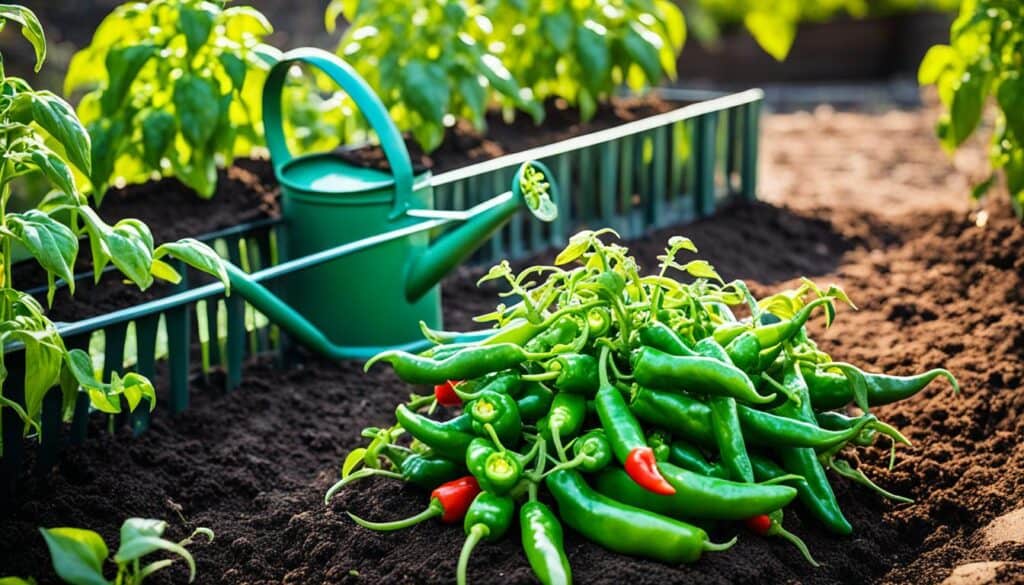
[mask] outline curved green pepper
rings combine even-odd
[[[729,473],[721,463],[714,464],[710,463],[698,448],[686,442],[677,440],[671,443],[669,451],[669,461],[673,464],[705,476],[723,479],[728,479]]]
[[[745,373],[734,366],[709,357],[676,356],[648,347],[643,347],[633,356],[633,374],[638,384],[645,386],[673,391],[686,391],[704,394],[727,396],[757,404],[773,402],[775,395],[763,396],[758,394],[751,380]]]
[[[553,383],[556,389],[562,392],[576,393],[592,397],[599,387],[598,362],[594,357],[586,354],[561,354],[552,360],[547,366],[550,371],[558,372],[558,377],[554,379]]]
[[[461,415],[444,422],[439,422],[414,412],[404,405],[399,405],[396,409],[396,417],[398,424],[414,438],[431,448],[434,452],[443,457],[455,461],[464,461],[467,447],[474,437],[472,433],[472,421],[468,414]]]
[[[595,486],[597,491],[624,503],[676,518],[695,519],[742,520],[758,514],[767,513],[789,504],[797,495],[797,489],[783,485],[766,485],[738,482],[706,476],[664,462],[660,466],[663,475],[677,489],[674,495],[657,495],[637,486],[620,468],[609,468],[597,475]]]
[[[534,356],[518,345],[506,343],[492,345],[468,347],[440,361],[398,350],[390,350],[378,354],[365,363],[364,370],[369,370],[376,362],[383,361],[391,364],[399,378],[407,382],[417,384],[438,384],[451,380],[467,380],[477,378],[486,374],[515,367]]]
[[[457,584],[465,585],[469,558],[473,550],[480,541],[495,541],[503,537],[510,527],[515,507],[512,499],[483,491],[475,498],[466,513],[464,523],[464,530],[467,536],[459,558],[457,570]]]
[[[641,327],[638,331],[638,339],[642,345],[648,346],[673,355],[688,356],[694,356],[698,355],[695,351],[689,348],[672,328],[665,324],[659,321],[653,321]]]
[[[529,501],[520,507],[520,521],[522,546],[535,575],[543,585],[571,585],[572,581],[571,567],[564,551],[564,539],[562,527],[557,517],[545,504],[537,501]]]
[[[866,384],[868,404],[873,407],[892,403],[908,398],[921,390],[938,377],[945,377],[953,386],[955,392],[959,392],[959,386],[955,378],[947,369],[933,369],[920,374],[909,376],[895,376],[880,374],[862,373]],[[811,364],[801,364],[801,371],[805,378],[809,390],[811,402],[815,410],[832,410],[841,408],[854,401],[853,384],[843,375],[835,374],[817,369]]]
[[[543,437],[554,442],[556,446],[560,446],[564,441],[572,438],[581,430],[586,414],[586,400],[582,395],[565,393],[556,393],[553,399],[549,413],[546,417],[539,422],[538,429]]]
[[[521,418],[524,423],[535,423],[548,413],[554,396],[554,393],[543,385],[536,382],[526,382],[516,402]]]
[[[589,432],[578,439],[573,445],[573,454],[580,462],[577,469],[586,473],[592,473],[602,470],[610,464],[613,458],[612,448],[602,430],[598,429]]]
[[[477,393],[477,398],[467,405],[468,413],[472,420],[471,427],[477,435],[486,437],[491,435],[486,431],[485,425],[491,425],[503,445],[511,447],[517,444],[521,435],[522,427],[522,420],[515,400],[506,394],[485,390]]]
[[[591,489],[575,470],[559,470],[547,476],[546,485],[557,503],[560,517],[573,529],[588,539],[612,551],[631,556],[649,558],[668,563],[696,562],[704,551],[724,550],[735,544],[735,539],[722,545],[710,542],[706,532],[692,525],[645,510],[618,502]]]

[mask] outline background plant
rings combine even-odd
[[[599,100],[608,98],[623,83],[638,90],[675,74],[675,59],[685,39],[685,26],[679,8],[666,0],[623,0],[601,4],[539,0],[498,1],[494,0],[447,0],[440,2],[419,0],[398,5],[378,0],[332,0],[326,14],[327,27],[332,31],[337,17],[344,16],[351,24],[338,47],[339,56],[351,62],[383,99],[400,129],[409,131],[427,151],[437,148],[443,139],[445,128],[460,118],[483,130],[488,107],[500,106],[509,118],[519,109],[538,123],[544,118],[543,100],[560,97],[579,108],[583,119],[593,117]]]
[[[173,564],[175,559],[162,559],[142,565],[142,558],[159,551],[170,552],[185,561],[189,568],[189,583],[195,580],[196,568],[194,559],[186,547],[190,546],[198,536],[205,536],[211,543],[215,535],[207,528],[198,528],[186,539],[176,542],[162,538],[167,526],[165,521],[129,517],[123,524],[120,533],[120,545],[112,560],[118,566],[115,580],[108,580],[104,577],[103,566],[109,555],[108,547],[100,535],[90,530],[66,527],[47,529],[40,528],[51,555],[54,569],[59,577],[71,585],[140,585],[149,576]]]
[[[111,226],[103,222],[77,187],[72,168],[88,176],[91,168],[90,137],[68,103],[49,91],[35,91],[24,79],[6,76],[0,67],[0,260],[2,271],[0,289],[0,409],[13,408],[25,423],[25,432],[40,431],[39,419],[45,394],[58,384],[63,392],[63,413],[66,420],[71,416],[80,387],[87,392],[94,407],[109,414],[122,411],[122,396],[133,411],[146,397],[151,407],[156,403],[153,385],[144,377],[131,372],[122,377],[115,373],[108,384],[95,378],[90,355],[80,350],[68,351],[41,304],[33,296],[14,287],[12,266],[15,246],[20,245],[46,273],[48,285],[47,303],[52,303],[59,277],[74,293],[74,270],[81,235],[89,240],[96,280],[110,263],[143,290],[151,285],[156,277],[176,282],[181,276],[163,257],[173,257],[226,280],[226,274],[217,254],[200,242],[188,239],[155,247],[149,227],[136,219],[124,219]],[[37,207],[21,213],[8,212],[12,181],[25,175],[41,175],[54,189]],[[14,21],[35,49],[37,71],[46,57],[46,45],[41,26],[32,12],[20,6],[0,5],[0,24]],[[24,399],[21,404],[2,395],[8,373],[5,363],[8,351],[19,347],[25,353]]]
[[[993,97],[997,108],[996,120],[991,140],[990,153],[993,174],[974,189],[973,196],[980,197],[996,183],[998,170],[1003,171],[1013,207],[1018,216],[1024,216],[1024,76],[1024,5],[1014,0],[964,0],[958,17],[951,27],[951,44],[932,47],[921,64],[918,77],[921,85],[935,85],[945,110],[937,125],[937,132],[944,147],[952,152],[974,134],[981,122],[986,104]]]
[[[206,199],[215,193],[218,166],[229,164],[235,156],[245,156],[262,143],[261,92],[265,74],[278,53],[261,42],[273,29],[262,13],[248,6],[224,7],[225,1],[183,0],[154,0],[148,3],[129,2],[116,8],[97,29],[90,45],[77,53],[71,61],[64,88],[65,95],[86,91],[76,110],[92,136],[92,170],[88,177],[99,202],[111,182],[145,182],[155,175],[174,176]]]
[[[333,31],[338,16],[343,16],[350,24],[338,47],[338,54],[352,64],[383,100],[399,128],[411,132],[425,150],[435,150],[443,140],[445,126],[457,118],[471,121],[478,128],[484,128],[484,116],[491,100],[499,100],[531,113],[537,122],[544,115],[534,97],[519,85],[487,43],[494,30],[494,25],[483,4],[474,0],[416,0],[398,3],[381,0],[334,0],[328,7],[325,18],[328,30]]]
[[[676,61],[685,41],[686,26],[681,10],[672,2],[665,0],[621,0],[617,2],[553,2],[549,0],[520,0],[514,1],[486,0],[487,13],[493,15],[494,29],[486,42],[498,51],[514,78],[540,100],[558,97],[579,108],[583,119],[589,120],[596,111],[597,103],[610,97],[623,84],[636,91],[660,83],[663,78],[676,78]]]

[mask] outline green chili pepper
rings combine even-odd
[[[670,453],[670,447],[671,437],[665,431],[657,430],[648,434],[647,438],[647,442],[654,452],[655,459],[660,462],[668,461]]]
[[[587,319],[591,335],[595,337],[604,336],[609,330],[612,324],[612,318],[609,309],[605,307],[594,307],[587,311]]]
[[[754,370],[760,363],[760,356],[762,349],[757,337],[753,330],[748,330],[731,341],[724,349],[732,362],[741,369],[748,372]]]
[[[705,447],[716,447],[711,407],[701,401],[684,395],[638,387],[632,397],[630,408],[638,418],[649,424],[667,429],[674,434]],[[845,431],[832,431],[823,429],[814,424],[810,424],[754,409],[743,405],[738,405],[737,412],[743,432],[745,442],[764,447],[787,446],[825,449],[850,441],[859,434],[860,429],[852,429]],[[861,429],[876,420],[872,417],[861,421]]]
[[[483,490],[500,495],[505,494],[517,484],[522,475],[523,469],[518,455],[508,451],[499,451],[489,440],[482,438],[476,438],[469,445],[466,455],[466,466],[470,472],[478,481]]]
[[[754,515],[771,512],[788,504],[797,496],[797,490],[789,486],[734,482],[729,480],[709,477],[664,462],[660,467],[664,476],[677,489],[674,495],[661,495],[653,494],[637,486],[620,468],[608,468],[597,475],[595,486],[597,491],[626,504],[676,518],[689,519],[743,520]]]
[[[417,440],[431,448],[435,453],[445,458],[455,461],[461,461],[465,459],[466,448],[474,437],[472,433],[472,421],[468,414],[461,415],[444,422],[439,422],[414,412],[404,405],[399,405],[396,410],[396,417],[398,424]]]
[[[403,480],[419,487],[430,490],[464,475],[465,471],[462,465],[447,459],[440,457],[412,454],[405,457],[397,468],[399,472],[370,468],[361,469],[343,478],[332,486],[325,495],[325,503],[329,502],[332,497],[345,486],[358,480],[373,476],[380,476]]]
[[[466,513],[464,523],[464,530],[467,536],[459,558],[457,572],[457,585],[465,585],[469,558],[475,547],[482,541],[495,541],[501,538],[509,529],[515,509],[515,505],[512,499],[492,494],[484,491],[475,498]]]
[[[633,415],[619,390],[612,385],[603,385],[596,395],[594,402],[602,427],[616,457],[625,468],[631,478],[646,489],[658,493],[669,494],[674,493],[674,488],[663,479],[657,467],[653,451],[647,444],[642,428]]]
[[[841,526],[847,523],[841,513],[836,517],[834,508],[820,506],[814,490],[806,480],[799,476],[792,476],[775,462],[764,456],[755,454],[751,457],[756,479],[760,481],[769,481],[785,476],[794,478],[786,481],[797,490],[799,497],[816,517],[828,516],[829,523]]]
[[[558,345],[567,345],[580,333],[580,327],[574,315],[564,315],[555,320],[547,329],[533,337],[524,347],[528,352],[539,353],[548,352]]]
[[[364,370],[369,370],[376,362],[383,361],[391,364],[399,378],[407,382],[417,384],[439,384],[448,380],[466,380],[480,377],[489,373],[511,368],[536,357],[519,346],[511,343],[468,347],[440,361],[397,350],[386,351],[376,355],[365,364]]]
[[[511,371],[505,371],[480,378],[476,381],[464,382],[458,385],[455,391],[458,396],[464,402],[468,402],[478,397],[481,392],[487,391],[514,396],[519,393],[524,383],[517,372]]]
[[[522,429],[522,420],[515,400],[506,394],[485,390],[478,393],[476,398],[466,407],[472,420],[472,429],[478,436],[490,436],[484,425],[491,425],[502,444],[512,447],[518,443]]]
[[[543,585],[572,585],[572,574],[570,565],[564,550],[564,540],[562,527],[557,517],[545,504],[534,500],[523,504],[520,509],[520,519],[522,546],[535,575]]]
[[[736,481],[752,483],[754,478],[739,417],[737,404],[734,398],[713,396],[708,398],[708,405],[711,411],[711,420],[713,433],[718,447],[722,463],[729,472],[730,478]]]
[[[560,392],[555,395],[548,415],[538,423],[538,429],[544,438],[553,442],[557,451],[561,454],[563,442],[577,435],[581,429],[586,415],[586,400],[582,395],[565,393]]]
[[[951,383],[955,392],[959,393],[959,386],[954,376],[946,369],[933,369],[918,375],[908,376],[895,376],[880,374],[862,373],[866,384],[868,404],[872,406],[884,405],[908,398],[921,390],[938,377],[944,377]],[[817,410],[831,410],[840,408],[854,401],[853,384],[846,376],[832,373],[815,368],[812,364],[801,364],[801,371],[807,383],[813,408]]]
[[[596,429],[585,434],[573,443],[573,452],[575,459],[579,461],[578,470],[587,473],[593,473],[605,468],[611,463],[614,457],[611,446],[602,430]]]
[[[784,469],[791,473],[803,476],[807,484],[807,489],[800,494],[800,500],[808,509],[828,530],[841,535],[848,535],[852,533],[852,527],[841,511],[825,472],[814,449],[808,448],[778,447],[776,451]],[[804,422],[816,424],[808,390],[797,361],[787,360],[783,384],[801,398],[801,405],[788,401],[774,411],[779,414]]]
[[[668,563],[694,562],[706,551],[721,551],[733,546],[735,539],[722,545],[709,542],[706,532],[689,524],[635,507],[623,504],[596,492],[587,485],[580,474],[572,470],[559,470],[547,476],[546,485],[557,503],[560,517],[573,529],[588,539],[612,551],[631,556],[644,557]]]
[[[507,324],[492,335],[480,341],[478,345],[493,345],[505,343],[510,343],[521,346],[526,346],[539,334],[545,330],[544,325],[531,323],[528,319],[519,317],[512,320]]]
[[[521,418],[524,423],[535,423],[548,413],[555,393],[538,382],[526,382],[516,402]]]
[[[759,404],[769,403],[775,399],[775,395],[763,396],[759,395],[749,377],[735,366],[708,357],[674,356],[649,347],[642,347],[633,357],[633,374],[640,385],[675,391],[684,390],[703,394],[729,396],[744,401]]]
[[[846,430],[858,425],[860,418],[851,417],[837,412],[829,411],[815,413],[816,422],[823,428],[831,430]],[[873,444],[878,434],[877,428],[867,427],[862,430],[859,435],[850,441],[857,446],[869,446]]]
[[[550,371],[558,372],[558,377],[554,379],[553,383],[557,390],[563,392],[576,393],[588,396],[593,396],[599,386],[598,363],[594,357],[584,354],[561,354],[550,362],[547,367]]]
[[[729,473],[721,463],[714,464],[710,463],[698,448],[684,441],[677,440],[671,443],[669,453],[669,461],[678,466],[705,476],[724,479],[728,479]]]
[[[712,335],[717,342],[722,345],[727,347],[729,343],[745,332],[753,328],[749,322],[738,322],[727,322],[722,324],[715,328]]]
[[[664,323],[657,321],[653,321],[641,327],[638,331],[638,337],[641,344],[647,346],[651,347],[672,355],[687,356],[695,356],[699,354],[687,346],[673,329]]]
[[[711,358],[729,364],[733,363],[729,355],[723,347],[712,337],[706,337],[695,344],[694,349],[699,356]]]

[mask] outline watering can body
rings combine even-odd
[[[287,226],[281,248],[285,260],[303,257],[345,244],[371,243],[356,252],[289,276],[281,291],[287,304],[325,335],[331,343],[351,347],[380,347],[404,345],[421,338],[420,321],[432,328],[441,328],[440,278],[481,244],[523,205],[523,195],[516,189],[464,213],[435,212],[429,171],[415,174],[405,145],[382,102],[348,64],[327,52],[315,49],[299,49],[286,53],[270,73],[264,89],[263,104],[266,136],[276,176],[281,186],[282,212]],[[319,68],[349,95],[376,133],[390,169],[386,171],[355,166],[330,153],[294,157],[287,148],[282,124],[281,95],[290,67],[301,64]],[[461,224],[432,242],[433,233],[455,222]]]

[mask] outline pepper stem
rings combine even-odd
[[[364,468],[355,472],[335,483],[327,492],[324,499],[325,505],[329,503],[330,499],[339,491],[347,485],[356,481],[367,477],[378,476],[386,477],[396,479],[404,479],[400,473],[381,469],[369,468]]]
[[[810,553],[805,543],[796,535],[787,530],[778,522],[773,520],[769,535],[781,537],[793,544],[810,564],[815,567],[820,567],[820,565],[813,557]]]
[[[903,503],[914,503],[912,499],[892,493],[877,485],[859,469],[854,469],[845,460],[833,459],[828,462],[830,467],[838,474],[851,480],[861,484],[875,491],[886,498]]]
[[[556,379],[563,373],[559,371],[549,371],[544,373],[521,375],[520,379],[524,381],[534,381],[538,382],[549,381]]]
[[[441,516],[444,512],[442,504],[437,498],[433,498],[427,508],[423,511],[411,517],[401,520],[386,522],[374,522],[365,520],[350,512],[346,512],[353,521],[361,526],[372,530],[381,531],[392,531],[402,529],[413,526],[428,519]]]
[[[758,483],[758,485],[770,485],[783,484],[790,481],[801,481],[805,480],[804,476],[799,475],[795,474],[784,474]]]
[[[466,576],[469,560],[473,550],[480,541],[489,534],[490,530],[485,524],[473,524],[460,553],[457,569],[457,585],[466,585]]]
[[[732,539],[724,543],[714,543],[709,541],[705,541],[702,546],[703,551],[710,551],[714,552],[727,550],[733,546],[738,541],[738,537],[734,536]]]
[[[497,448],[499,452],[504,453],[506,449],[501,442],[499,437],[496,431],[491,423],[485,423],[483,426],[489,437]]]

